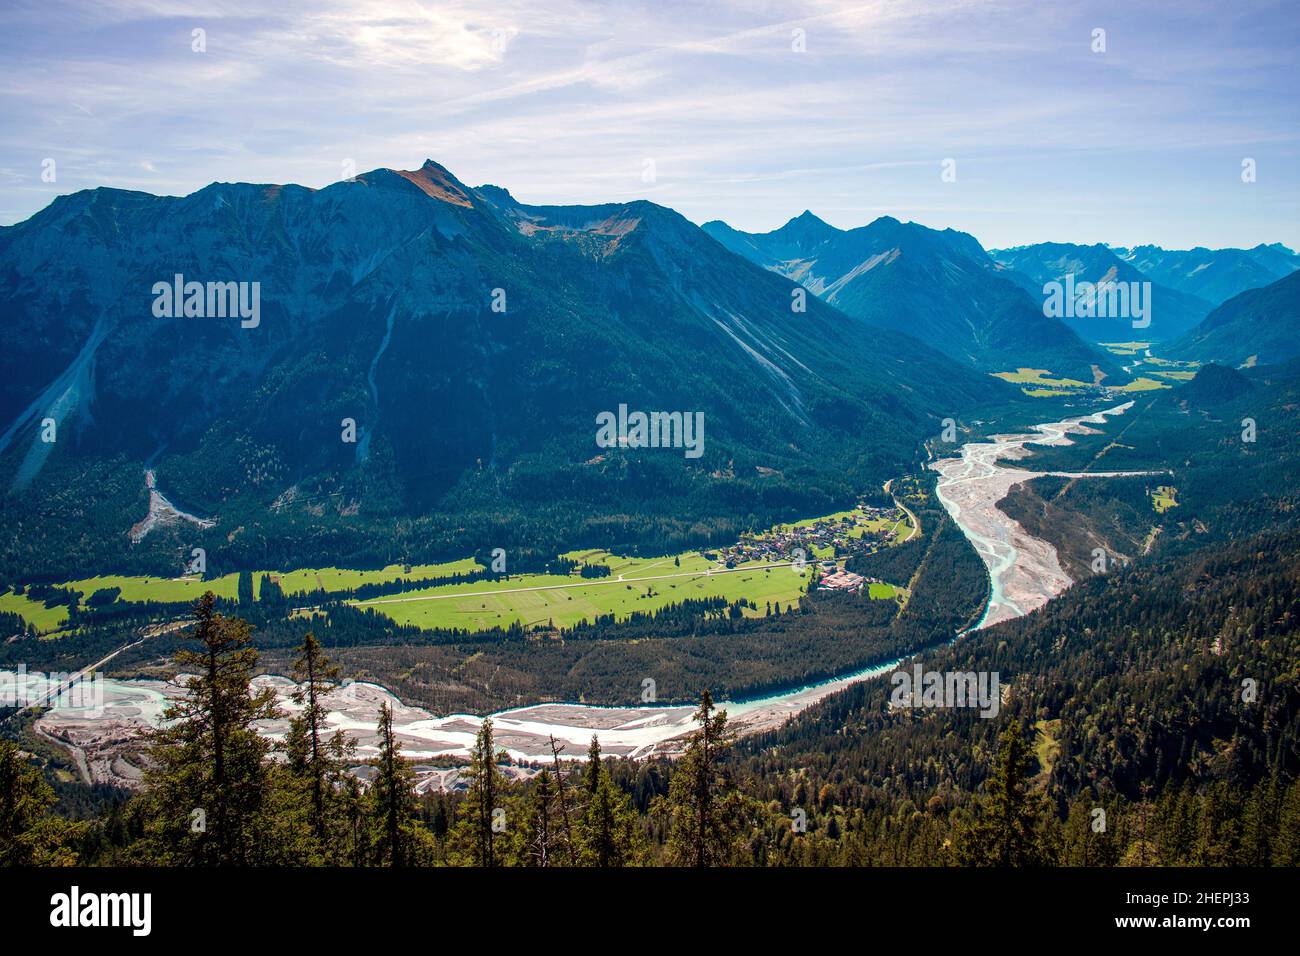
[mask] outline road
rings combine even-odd
[[[911,541],[920,531],[919,521],[914,514],[897,497],[892,495],[891,488],[893,479],[889,479],[884,486],[885,492],[891,495],[896,506],[905,512],[910,522],[912,530],[904,541]]]
[[[82,668],[69,676],[67,680],[52,688],[45,694],[43,703],[32,703],[30,707],[47,705],[58,699],[63,692],[102,667],[121,653],[136,646],[153,637],[183,628],[191,622],[187,618],[147,628],[140,638],[116,649],[98,661]],[[92,782],[91,774],[85,752],[78,746],[49,734],[37,724],[33,726],[38,736],[67,750],[72,755],[83,781],[88,784]]]

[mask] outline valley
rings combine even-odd
[[[1022,616],[1040,607],[1074,583],[1060,566],[1054,546],[1027,533],[1019,523],[1009,518],[997,505],[1017,485],[1044,476],[1072,479],[1099,479],[1143,476],[1155,473],[1139,471],[1104,471],[1088,472],[1032,471],[998,464],[1027,456],[1027,445],[1052,446],[1071,443],[1070,436],[1093,433],[1089,427],[1130,410],[1131,402],[1084,417],[1040,425],[1031,433],[995,436],[991,441],[964,444],[960,457],[940,460],[929,465],[942,476],[935,489],[939,499],[975,547],[989,570],[993,590],[979,627]]]
[[[1041,424],[1031,431],[963,445],[960,456],[931,463],[939,477],[934,494],[984,563],[992,585],[975,630],[1030,613],[1073,583],[1061,569],[1052,544],[1033,538],[996,506],[1012,486],[1043,474],[1003,464],[1025,456],[1027,447],[1069,444],[1074,436],[1091,434],[1089,426],[1126,413],[1131,403],[1079,418]],[[566,554],[567,559],[610,567],[611,581],[528,584],[545,576],[522,576],[514,588],[502,588],[493,580],[359,602],[403,623],[459,621],[462,627],[486,618],[464,605],[478,603],[480,612],[529,593],[552,624],[570,589],[579,593],[577,614],[600,588],[647,594],[682,581],[682,597],[705,595],[714,583],[732,581],[751,600],[786,594],[795,601],[807,586],[791,562],[727,568],[701,554],[654,560],[620,559],[603,551]],[[567,755],[576,755],[594,732],[607,753],[636,758],[677,753],[689,725],[693,707],[645,704],[617,707],[550,701],[491,713],[501,745],[518,761],[548,760],[552,738],[565,745]],[[179,694],[178,678],[168,681],[108,680],[104,710],[92,714],[63,706],[52,709],[37,725],[44,734],[68,744],[101,780],[130,784],[140,773],[131,756],[130,740],[158,719],[165,701]],[[375,752],[374,727],[379,704],[389,704],[406,753],[417,760],[465,754],[483,718],[468,714],[441,714],[404,702],[380,685],[349,681],[326,695],[327,725],[356,739],[361,756]],[[771,731],[796,714],[843,689],[893,670],[904,658],[898,657],[781,692],[720,702],[742,734]],[[860,510],[778,527],[751,542],[832,526],[859,531],[859,537],[881,530],[880,519]],[[293,682],[268,675],[257,680],[274,691],[285,713],[293,713]],[[888,541],[904,542],[895,529],[916,521],[899,507]],[[1140,472],[1068,473],[1054,472],[1067,477],[1113,478]],[[447,607],[421,619],[418,610],[402,621],[406,607]],[[283,722],[261,727],[272,739],[284,734]],[[601,604],[604,613],[618,613],[614,601]],[[518,611],[511,603],[497,614]]]

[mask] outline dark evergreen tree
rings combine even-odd
[[[402,756],[393,728],[392,711],[386,702],[380,707],[379,732],[379,753],[374,762],[376,771],[372,786],[372,840],[378,863],[392,867],[410,866],[415,848],[414,800],[413,796],[414,774]]]
[[[492,720],[486,717],[481,724],[471,756],[471,765],[469,769],[469,789],[460,809],[459,818],[453,832],[453,842],[458,846],[461,855],[471,866],[494,867],[502,862],[497,852],[498,819],[509,825],[503,801],[504,782],[497,764]]]
[[[151,768],[146,774],[146,828],[155,862],[249,865],[263,860],[266,847],[260,819],[271,784],[267,761],[270,745],[254,728],[255,722],[279,716],[270,688],[253,694],[250,685],[258,659],[247,622],[216,613],[214,593],[208,591],[193,606],[194,629],[188,637],[200,646],[197,650],[183,649],[176,654],[176,664],[183,673],[195,674],[186,682],[186,695],[167,706],[162,727],[152,733]]]
[[[615,784],[603,762],[598,738],[593,734],[584,775],[584,807],[578,828],[579,859],[582,864],[600,867],[621,867],[637,861],[644,851],[644,837],[630,797]]]
[[[700,726],[690,735],[685,752],[675,767],[667,800],[660,808],[671,818],[666,853],[672,865],[701,867],[731,864],[735,860],[737,841],[745,822],[745,803],[730,777],[719,765],[733,742],[725,711],[715,713],[711,693],[706,689],[701,696],[700,705],[693,718]]]
[[[67,821],[50,812],[57,798],[38,767],[33,765],[12,741],[0,740],[0,866],[71,866],[77,863],[77,854],[71,845],[83,834],[87,824]]]
[[[339,668],[324,655],[320,644],[312,632],[307,631],[294,664],[294,676],[299,684],[292,698],[303,709],[291,718],[286,743],[290,768],[306,782],[310,793],[313,831],[324,849],[331,841],[332,833],[339,821],[334,819],[332,800],[341,782],[344,761],[356,746],[339,732],[326,739],[326,713],[320,698],[331,689],[339,674]]]
[[[1012,721],[999,740],[999,747],[993,772],[985,782],[984,793],[977,809],[975,823],[962,834],[958,847],[959,860],[966,865],[1001,866],[1035,865],[1042,862],[1037,834],[1041,801],[1031,790],[1030,773],[1036,762],[1017,721]]]
[[[255,599],[252,572],[247,570],[243,570],[239,572],[237,583],[237,592],[238,602],[242,605],[247,606],[253,604]]]

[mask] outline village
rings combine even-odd
[[[705,555],[731,568],[752,562],[772,563],[792,560],[801,556],[811,565],[820,567],[821,575],[817,582],[818,589],[855,591],[877,581],[848,571],[840,566],[839,561],[855,553],[873,551],[909,537],[912,531],[908,515],[898,506],[880,507],[860,502],[852,511],[791,525],[780,525],[763,534],[744,533],[737,544]]]

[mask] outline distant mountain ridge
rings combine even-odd
[[[992,258],[1019,277],[1027,291],[1041,298],[1046,283],[1064,283],[1068,276],[1076,283],[1150,283],[1149,310],[1139,321],[1150,321],[1146,327],[1134,327],[1132,316],[1106,317],[1085,314],[1066,318],[1065,322],[1086,340],[1097,342],[1118,342],[1135,340],[1161,340],[1174,337],[1190,329],[1209,313],[1213,303],[1160,282],[1119,257],[1113,250],[1102,244],[1085,245],[1070,243],[1049,242],[989,251]]]
[[[1219,306],[1199,325],[1160,350],[1161,355],[1179,359],[1217,363],[1231,367],[1281,364],[1300,356],[1300,270],[1261,288],[1245,291]]]
[[[1212,249],[1201,247],[1185,250],[1167,250],[1150,244],[1129,248],[1117,247],[1112,249],[1118,257],[1131,264],[1154,281],[1205,300],[1216,306],[1248,289],[1265,286],[1300,269],[1300,257],[1280,242],[1267,245],[1261,244],[1249,249],[1226,248]]]
[[[701,228],[733,252],[797,282],[846,313],[878,326],[908,332],[952,357],[990,372],[1032,365],[1092,381],[1094,365],[1108,375],[1117,372],[1109,359],[1087,345],[1061,321],[1044,316],[1042,305],[1002,271],[973,236],[951,229],[941,231],[886,216],[856,229],[840,230],[807,211],[769,233],[745,233],[715,219]]]

